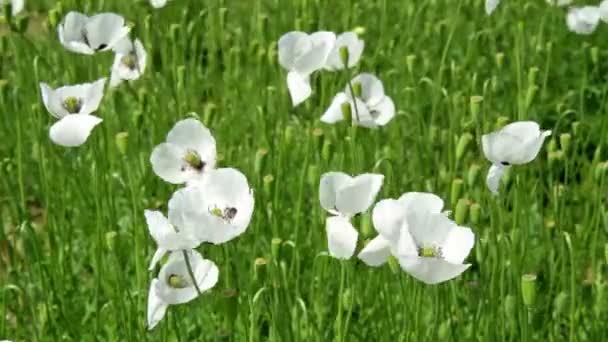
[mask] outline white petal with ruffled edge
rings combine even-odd
[[[302,103],[312,95],[312,89],[310,83],[310,75],[303,75],[295,71],[290,71],[287,76],[287,84],[290,96],[292,101],[292,105],[295,107]]]
[[[350,259],[355,252],[358,237],[358,233],[346,217],[335,216],[327,218],[326,223],[326,228],[328,243],[329,254],[334,257],[340,259]]]
[[[51,126],[49,135],[52,141],[56,144],[67,147],[74,147],[79,146],[85,143],[94,127],[103,121],[102,119],[92,115],[72,114],[66,116]]]
[[[500,0],[486,0],[485,3],[485,10],[487,15],[491,15],[497,7],[500,2]]]
[[[369,266],[375,267],[383,265],[388,259],[391,254],[391,242],[383,237],[380,235],[370,241],[361,251],[358,256],[359,260],[360,259]]]
[[[354,178],[344,186],[338,190],[336,198],[336,208],[339,213],[350,216],[366,211],[373,203],[383,183],[384,176],[379,174],[363,174]]]
[[[494,195],[498,195],[499,191],[500,183],[501,179],[505,172],[508,166],[504,166],[499,164],[492,164],[488,171],[486,179],[486,183],[488,188]]]
[[[149,330],[153,329],[165,316],[168,305],[160,298],[156,292],[156,289],[158,285],[158,279],[153,279],[149,289],[147,309],[147,326]]]

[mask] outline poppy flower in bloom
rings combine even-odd
[[[130,32],[130,28],[125,25],[125,21],[122,16],[112,13],[102,13],[89,17],[79,12],[71,11],[65,17],[62,22],[58,27],[59,38],[62,45],[69,50],[75,52],[85,54],[93,54],[98,51],[106,51],[111,49]]]
[[[593,6],[586,6],[582,7],[571,7],[568,12],[567,17],[567,25],[570,31],[578,34],[587,35],[593,33],[598,25],[601,18],[600,15],[600,8]]]
[[[147,54],[139,38],[133,41],[125,37],[113,48],[116,53],[112,69],[110,81],[110,87],[116,87],[124,80],[135,80],[141,77],[145,70],[146,66]]]
[[[250,222],[254,207],[254,196],[246,178],[240,171],[232,168],[222,168],[209,171],[202,181],[195,186],[189,186],[179,190],[174,194],[169,202],[169,221],[180,227],[192,232],[197,241],[218,244],[224,243],[233,239],[245,232]]]
[[[344,120],[344,115],[342,111],[342,105],[346,103],[350,103],[352,119],[356,124],[364,127],[373,128],[385,125],[393,119],[395,115],[395,105],[391,98],[385,95],[383,84],[375,75],[367,73],[362,73],[351,80],[350,85],[347,86],[344,92],[338,93],[334,98],[330,106],[322,116],[321,121],[329,124],[333,124]]]
[[[160,211],[145,210],[144,213],[149,231],[151,235],[156,242],[158,247],[152,259],[149,270],[153,270],[156,266],[156,265],[167,252],[173,251],[177,251],[195,248],[199,246],[201,242],[194,236],[193,232],[186,229],[188,227],[179,227],[172,224]],[[177,208],[181,211],[183,209]]]
[[[190,182],[201,181],[205,172],[214,168],[216,161],[216,143],[208,128],[195,119],[190,118],[178,122],[170,131],[167,136],[166,142],[155,147],[151,155],[150,159],[154,172],[165,181],[175,184],[180,184]]]
[[[383,184],[384,176],[377,174],[363,174],[356,177],[352,177],[344,173],[338,172],[330,172],[322,175],[319,190],[321,206],[334,216],[327,218],[326,225],[329,252],[331,256],[341,259],[349,259],[354,253],[356,246],[358,237],[358,233],[349,220],[355,215],[366,211],[373,203],[378,192]]]
[[[334,45],[327,58],[325,68],[329,70],[340,70],[345,68],[345,64],[341,55],[341,49],[345,48],[348,53],[348,59],[346,65],[349,68],[354,67],[360,59],[364,48],[364,41],[359,38],[355,32],[346,32],[337,36]]]
[[[102,122],[102,119],[90,114],[97,110],[100,104],[103,94],[106,79],[102,78],[95,82],[69,86],[65,86],[55,89],[50,88],[46,83],[40,83],[40,86],[43,102],[50,114],[60,120],[50,127],[50,137],[53,142],[59,145],[69,147],[82,145],[86,141],[92,130],[95,126]]]
[[[0,12],[1,14],[1,9],[7,2],[11,4],[11,13],[13,16],[19,14],[24,9],[25,1],[23,0],[0,0]]]
[[[278,42],[278,58],[281,66],[288,71],[287,78],[287,84],[292,101],[294,107],[306,100],[312,93],[312,89],[310,83],[310,75],[325,66],[328,56],[334,45],[336,38],[335,33],[322,31],[311,34],[298,31],[293,31],[283,35]]]
[[[551,131],[541,131],[539,126],[536,122],[530,121],[522,121],[512,123],[495,132],[488,134],[482,135],[482,147],[485,157],[493,163],[489,170],[487,178],[487,187],[495,194],[497,194],[500,180],[506,169],[513,165],[520,165],[528,163],[535,159],[539,152],[546,137],[551,136]]]
[[[150,4],[155,8],[160,8],[164,7],[167,3],[167,0],[150,0]]]
[[[373,224],[379,235],[367,244],[361,252],[358,257],[370,266],[379,266],[385,263],[391,254],[397,259],[402,269],[417,279],[428,284],[434,284],[449,280],[459,275],[471,265],[462,263],[474,245],[474,235],[471,229],[459,226],[449,219],[443,211],[443,200],[434,194],[413,192],[403,194],[399,199],[387,199],[378,202],[374,208],[372,215]]]
[[[148,329],[153,329],[163,318],[169,305],[181,304],[189,302],[198,297],[199,293],[206,292],[215,286],[218,280],[219,273],[219,269],[212,261],[204,259],[197,251],[193,250],[186,251],[187,259],[184,256],[184,252],[172,252],[169,257],[167,263],[163,265],[157,278],[153,279],[149,290],[147,315]],[[193,278],[189,273],[187,262],[189,263],[193,274]]]

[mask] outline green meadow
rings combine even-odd
[[[608,24],[602,23],[592,35],[578,35],[567,30],[565,8],[551,6],[543,0],[504,0],[490,17],[485,14],[482,0],[369,1],[297,0],[174,0],[157,10],[146,1],[116,0],[29,0],[25,11],[13,18],[13,30],[0,18],[0,338],[15,341],[602,341],[608,339],[608,101]],[[246,175],[255,196],[255,209],[246,233],[223,245],[202,244],[197,250],[220,267],[217,285],[187,304],[171,305],[164,319],[151,331],[146,322],[148,289],[157,272],[147,271],[156,245],[150,236],[143,213],[146,208],[166,212],[168,199],[180,186],[166,183],[153,172],[149,155],[177,122],[188,117],[198,118],[217,139],[218,167],[235,167]],[[329,215],[319,204],[319,181],[323,172],[380,173],[386,178],[376,199],[397,198],[407,191],[432,192],[443,198],[452,218],[475,232],[475,245],[465,261],[473,265],[458,278],[436,285],[425,285],[391,263],[376,268],[367,266],[356,257],[344,261],[329,257],[325,221]],[[59,42],[57,26],[70,10],[85,13],[116,12],[132,26],[130,37],[140,39],[148,54],[147,68],[140,79],[106,90],[96,115],[103,119],[83,146],[68,148],[56,145],[49,139],[49,128],[55,121],[43,104],[39,82],[55,87],[94,81],[110,75],[114,54],[106,51],[89,56],[68,51]],[[360,62],[352,69],[316,72],[311,76],[312,96],[294,109],[285,83],[287,73],[278,63],[277,40],[292,30],[342,32],[355,30],[366,43]],[[517,120],[534,120],[551,133],[534,162],[510,168],[496,197],[484,182],[490,164],[481,149],[481,136]],[[396,105],[396,118],[378,130],[352,126],[345,122],[329,125],[319,120],[335,96],[359,72],[375,73]],[[351,220],[359,232],[359,248],[376,235],[369,210]]]

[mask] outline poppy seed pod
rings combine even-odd
[[[271,254],[274,262],[278,262],[280,260],[281,254],[281,249],[283,241],[281,238],[274,237],[271,241]]]
[[[267,274],[268,261],[266,258],[260,257],[255,259],[254,264],[254,280],[260,285],[261,285],[265,282]]]
[[[456,204],[458,200],[462,194],[463,186],[464,183],[462,179],[458,178],[457,178],[452,181],[451,190],[450,203],[455,204]]]
[[[128,132],[120,132],[116,134],[115,139],[115,143],[117,148],[121,155],[126,155],[127,151],[128,143]]]
[[[469,215],[471,223],[475,225],[479,224],[480,220],[481,212],[481,208],[479,203],[473,203],[472,205],[471,203],[469,210],[470,214]]]
[[[469,145],[473,140],[474,138],[472,134],[467,132],[463,134],[462,134],[459,139],[457,143],[456,150],[456,159],[457,161],[461,161]]]
[[[480,107],[483,100],[483,96],[471,96],[469,100],[469,103],[471,115],[472,119],[476,121],[478,119],[480,111]]]
[[[571,147],[572,137],[570,133],[564,133],[559,136],[560,146],[565,155],[568,155]]]
[[[504,63],[504,57],[505,57],[504,53],[500,52],[499,52],[495,54],[495,61],[497,66],[499,70],[503,68],[502,67]]]
[[[414,68],[414,64],[416,60],[417,57],[414,55],[408,55],[406,58],[406,65],[410,74],[413,74]]]
[[[522,276],[521,281],[522,296],[524,304],[528,307],[532,307],[535,305],[537,292],[537,283],[536,285],[537,277],[535,274],[526,274]]]
[[[266,175],[265,175],[263,179],[263,188],[266,195],[269,196],[271,192],[272,191],[271,186],[274,180],[274,176],[270,174]]]
[[[456,224],[460,225],[464,224],[469,210],[470,205],[470,201],[467,199],[459,199],[456,205],[454,216],[454,220]]]
[[[263,165],[264,167],[264,162],[265,158],[268,153],[268,149],[264,148],[261,148],[257,150],[254,161],[254,172],[258,175],[262,173]]]

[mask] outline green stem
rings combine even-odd
[[[182,251],[184,257],[187,269],[192,281],[195,288],[199,296],[203,294],[198,286],[196,279],[194,275],[188,255],[187,251],[185,250]]]

